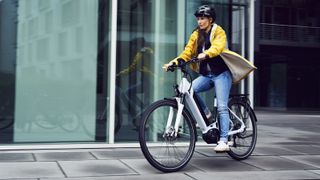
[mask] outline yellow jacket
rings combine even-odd
[[[139,51],[137,52],[132,63],[129,67],[121,71],[116,75],[118,76],[128,74],[135,71],[139,71],[146,74],[154,75],[154,73],[149,69],[151,68],[147,66],[149,65],[143,65],[142,60],[143,62],[143,57],[144,53],[154,54],[153,53],[153,49],[152,49],[149,47],[144,47]],[[148,64],[147,62],[146,64]]]
[[[203,52],[211,58],[215,57],[219,55],[225,62],[231,72],[233,79],[233,83],[236,83],[240,81],[244,78],[252,71],[257,68],[253,64],[238,54],[229,50],[226,48],[227,40],[225,32],[221,27],[214,23],[211,31],[210,40],[211,44],[210,48]],[[184,50],[176,59],[181,58],[187,61],[191,60],[192,58],[197,56],[197,48],[198,32],[196,29],[191,35],[187,44]],[[191,68],[195,71],[199,72],[199,64],[191,64]]]

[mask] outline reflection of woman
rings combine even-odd
[[[221,130],[220,135],[220,140],[214,150],[217,151],[228,151],[229,147],[227,143],[228,139],[229,123],[230,119],[228,109],[228,102],[230,89],[233,81],[239,81],[242,77],[239,79],[230,72],[231,68],[230,64],[226,60],[223,55],[228,50],[225,50],[227,41],[225,32],[221,27],[214,23],[216,18],[215,9],[207,5],[203,5],[198,8],[194,14],[197,18],[198,26],[191,35],[187,44],[183,52],[176,58],[163,66],[167,69],[170,65],[182,63],[179,61],[187,61],[196,56],[200,61],[199,66],[194,67],[201,75],[193,81],[192,86],[202,109],[208,118],[212,116],[210,111],[202,99],[198,95],[198,93],[209,90],[214,87],[216,93],[220,127]],[[233,55],[232,61],[237,57],[235,53],[229,53]],[[249,64],[250,67],[246,74],[252,70],[252,66]]]
[[[143,63],[143,58],[144,54],[153,54],[153,49],[149,47],[143,47],[138,51],[134,57],[132,64],[127,68],[121,71],[116,75],[118,76],[128,74],[129,74],[135,71],[139,71],[145,74],[146,75],[154,75],[153,73],[147,65]]]
[[[129,109],[131,111],[135,112],[136,105],[144,106],[145,103],[140,100],[137,95],[137,94],[146,92],[144,90],[144,86],[150,86],[153,84],[151,80],[154,75],[153,71],[151,70],[150,63],[151,59],[150,58],[153,53],[153,49],[147,46],[145,46],[145,42],[144,38],[138,38],[133,40],[131,45],[134,49],[137,45],[141,47],[142,46],[135,54],[132,62],[128,68],[124,69],[117,74],[117,77],[124,76],[122,75],[127,75],[135,78],[140,76],[141,79],[137,80],[137,82],[132,84],[130,84],[129,88],[124,92],[125,94],[129,99],[128,98],[130,106],[131,105]],[[142,74],[137,74],[140,73]]]

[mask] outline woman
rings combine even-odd
[[[198,94],[198,93],[209,90],[214,86],[217,100],[218,111],[220,122],[220,140],[214,150],[218,152],[229,151],[228,141],[229,121],[228,102],[230,89],[231,89],[232,82],[238,82],[254,69],[254,66],[237,54],[226,49],[226,45],[227,43],[225,31],[221,27],[214,23],[216,18],[215,9],[207,5],[203,5],[198,8],[194,14],[197,18],[198,26],[191,35],[187,44],[183,52],[175,59],[164,65],[166,71],[171,64],[178,64],[182,61],[189,61],[192,57],[196,57],[200,60],[200,64],[194,64],[192,69],[199,71],[200,76],[193,81],[192,87],[199,101],[201,107],[208,119],[212,116],[210,111],[204,102]]]

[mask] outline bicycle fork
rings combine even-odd
[[[167,123],[166,125],[165,134],[170,135],[172,137],[176,137],[178,132],[179,126],[181,121],[183,109],[184,109],[184,104],[180,101],[183,99],[176,97],[176,101],[178,106],[178,110],[177,112],[175,122],[173,127],[172,124],[172,123],[174,115],[174,110],[171,106],[170,109],[170,111],[168,117]]]

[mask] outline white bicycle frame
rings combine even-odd
[[[170,110],[166,126],[166,133],[175,133],[174,135],[176,136],[178,132],[178,129],[180,125],[182,116],[183,109],[185,108],[185,104],[189,107],[190,112],[196,121],[201,130],[203,134],[207,133],[210,129],[217,128],[217,121],[207,126],[195,101],[193,97],[194,93],[193,89],[191,88],[191,84],[186,77],[183,77],[179,85],[179,92],[184,95],[185,99],[184,103],[182,97],[177,97],[175,98],[177,102],[178,108],[174,126],[174,132],[171,125],[172,123],[174,112],[173,108],[170,108]],[[241,118],[240,118],[229,108],[228,107],[229,112],[236,118],[241,122],[241,126],[238,130],[230,131],[229,130],[228,135],[231,135],[243,132],[245,128],[245,125]]]

